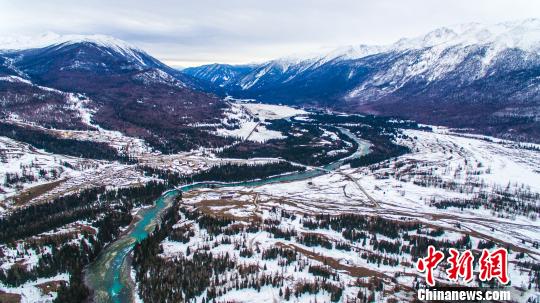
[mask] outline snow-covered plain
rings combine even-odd
[[[114,184],[119,187],[147,182],[149,178],[143,176],[136,165],[126,165],[114,162],[102,161],[51,154],[5,137],[0,137],[0,147],[3,163],[0,173],[0,180],[5,180],[8,174],[14,174],[31,176],[31,180],[22,180],[10,186],[0,185],[0,213],[14,206],[10,198],[29,188],[58,181],[58,184],[41,195],[32,199],[32,202],[37,202],[89,187]],[[176,172],[185,175],[190,175],[217,165],[228,163],[266,163],[277,159],[256,159],[244,160],[215,158],[212,150],[203,148],[189,152],[165,155],[150,148],[144,140],[124,135],[120,132],[104,129],[92,121],[95,110],[87,107],[88,101],[84,95],[66,93],[68,104],[73,110],[77,111],[82,122],[89,126],[90,130],[49,129],[22,120],[17,117],[9,118],[6,122],[36,129],[61,138],[105,143],[117,150],[119,154],[137,159],[140,165]],[[284,106],[257,104],[232,103],[227,115],[229,119],[241,120],[239,129],[223,131],[229,136],[247,137],[258,123],[253,121],[256,116],[262,122],[249,138],[260,142],[275,138],[285,138],[280,132],[264,129],[264,120],[278,119],[307,113],[303,111]],[[46,175],[40,174],[40,170],[46,170]]]
[[[64,273],[52,277],[46,278],[40,278],[35,281],[29,282],[21,286],[16,288],[12,288],[6,287],[0,283],[0,289],[8,293],[17,294],[19,298],[21,303],[51,302],[56,298],[57,294],[58,293],[54,292],[44,293],[40,287],[38,286],[53,282],[64,281],[69,281],[69,275]]]
[[[440,241],[456,241],[468,236],[473,250],[478,251],[478,244],[493,240],[496,245],[510,247],[509,268],[512,285],[511,289],[513,301],[523,302],[539,293],[533,289],[528,291],[531,272],[517,265],[517,262],[527,261],[537,264],[540,257],[540,227],[537,210],[507,212],[484,205],[479,208],[435,208],[435,202],[451,199],[474,199],[479,192],[495,194],[497,187],[509,191],[530,191],[531,197],[522,201],[538,208],[540,188],[540,152],[521,148],[514,142],[493,142],[445,132],[428,132],[405,129],[406,139],[400,139],[400,143],[409,146],[412,152],[396,159],[362,168],[351,168],[344,166],[338,171],[308,180],[265,185],[256,187],[240,187],[221,189],[205,189],[185,194],[183,203],[211,215],[232,218],[248,225],[257,220],[274,224],[282,230],[293,230],[300,235],[307,234],[321,235],[334,244],[334,249],[302,245],[294,235],[290,240],[278,238],[265,231],[255,233],[245,232],[230,236],[223,242],[224,235],[211,236],[195,222],[183,220],[174,227],[188,226],[195,234],[187,244],[166,239],[162,244],[164,258],[173,258],[186,255],[188,246],[191,252],[208,246],[214,254],[228,252],[244,263],[259,266],[259,273],[285,275],[285,285],[293,289],[297,283],[317,280],[316,276],[307,271],[310,265],[328,266],[338,277],[339,284],[344,290],[342,299],[355,297],[359,291],[358,281],[370,284],[377,278],[384,280],[384,300],[381,291],[375,291],[376,300],[385,301],[392,298],[398,301],[408,301],[415,296],[414,283],[424,281],[422,276],[412,265],[417,261],[407,253],[381,253],[385,257],[398,260],[400,266],[372,263],[361,257],[362,253],[378,253],[372,243],[373,239],[393,242],[397,241],[378,233],[370,234],[365,245],[346,240],[340,232],[324,229],[309,229],[301,222],[315,215],[322,214],[336,215],[348,213],[378,216],[396,222],[421,222],[424,228],[407,232],[408,237],[419,235],[426,236],[430,232],[440,229],[444,230],[442,235],[428,236]],[[264,287],[258,292],[252,293],[248,289],[227,292],[218,299],[245,302],[272,302],[284,298],[277,296],[280,288]],[[276,247],[285,247],[295,250],[301,257],[285,267],[282,259],[264,260],[259,252]],[[329,301],[328,293],[321,292],[311,295],[304,295],[293,300],[301,302]],[[251,257],[241,257],[235,243],[242,243],[255,252]],[[443,268],[438,268],[435,275],[438,283],[453,284],[447,279]],[[365,193],[346,176],[352,176],[379,205],[374,208]],[[344,242],[351,245],[351,251],[337,249],[335,245]],[[439,181],[425,184],[426,175]],[[282,211],[296,216],[283,216]]]
[[[252,103],[242,102],[242,106],[246,108],[254,115],[261,119],[266,120],[272,120],[288,118],[295,116],[301,115],[305,115],[308,113],[305,111],[300,109],[296,109],[289,106],[257,103]]]
[[[395,161],[388,161],[383,165],[374,165],[363,168],[351,168],[343,167],[341,171],[354,177],[370,195],[376,199],[386,214],[406,214],[422,219],[426,214],[430,214],[429,221],[434,216],[448,217],[446,220],[495,228],[493,234],[504,239],[512,235],[514,244],[530,248],[534,242],[540,242],[540,223],[537,219],[537,213],[517,214],[496,213],[492,210],[483,208],[458,210],[454,208],[440,209],[430,206],[434,202],[455,198],[467,199],[482,191],[490,191],[496,188],[530,190],[533,197],[531,203],[538,207],[538,198],[534,199],[534,194],[540,193],[540,152],[495,143],[448,134],[442,134],[411,130],[404,131],[413,141],[403,140],[402,144],[411,146],[413,152],[400,157]],[[322,203],[327,204],[326,208],[336,208],[353,210],[362,206],[362,193],[344,176],[336,173],[315,178],[311,180],[261,186],[254,190],[264,195],[297,201],[315,205]],[[456,182],[453,189],[442,188],[438,185],[424,186],[420,184],[423,174],[428,172],[440,178],[443,182]],[[381,209],[366,208],[362,211],[373,213],[380,213]],[[358,199],[349,199],[343,194],[344,190],[349,195]],[[493,219],[488,222],[479,219],[487,216]],[[495,220],[498,225],[492,225]]]
[[[52,154],[41,150],[36,149],[29,145],[4,137],[0,137],[0,155],[2,164],[0,171],[0,180],[4,181],[0,186],[0,214],[6,209],[12,206],[13,201],[7,199],[31,187],[41,185],[59,180],[78,177],[85,171],[89,171],[93,174],[104,166],[106,162]],[[8,175],[12,176],[17,175],[24,178],[18,182],[11,184],[7,182]]]
[[[222,123],[225,127],[216,129],[214,133],[221,136],[230,137],[235,137],[243,140],[247,140],[257,142],[264,142],[273,139],[281,139],[286,138],[281,132],[265,128],[265,120],[272,120],[288,118],[295,116],[307,114],[307,112],[287,106],[240,102],[230,102],[230,108],[226,109]]]

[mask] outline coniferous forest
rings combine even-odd
[[[274,162],[260,165],[236,164],[227,164],[213,167],[207,171],[190,176],[183,176],[172,172],[142,166],[139,168],[149,175],[166,181],[151,181],[142,186],[108,190],[104,187],[84,189],[77,193],[63,196],[42,204],[33,204],[19,209],[7,216],[0,218],[0,243],[15,247],[20,239],[25,239],[24,250],[43,251],[43,247],[51,247],[50,252],[44,252],[35,267],[30,270],[19,266],[13,266],[6,270],[0,270],[0,281],[6,285],[15,287],[41,277],[51,277],[67,271],[71,276],[69,286],[60,286],[56,302],[79,302],[90,293],[82,281],[82,269],[96,258],[101,250],[119,236],[120,228],[127,226],[133,221],[131,210],[135,207],[152,204],[164,191],[171,187],[191,182],[214,180],[226,182],[249,180],[263,178],[293,171],[300,171],[306,169],[301,166],[294,166],[287,162]],[[80,221],[91,222],[91,228],[80,230],[81,238],[76,240],[76,234],[69,232],[64,234],[62,230]],[[209,256],[200,255],[201,258],[211,260]],[[40,235],[36,240],[32,240],[36,235]],[[42,236],[45,232],[52,235]],[[166,214],[173,214],[171,210]]]
[[[165,183],[152,181],[141,187],[123,188],[112,190],[107,190],[103,187],[84,190],[78,193],[61,197],[47,203],[28,206],[14,212],[8,216],[0,218],[0,243],[10,246],[16,246],[19,239],[25,239],[24,247],[25,251],[31,250],[43,252],[37,265],[29,270],[23,267],[13,266],[6,270],[0,270],[0,281],[6,285],[17,286],[40,277],[51,277],[61,273],[67,272],[71,274],[69,287],[61,287],[56,302],[79,302],[89,293],[82,281],[82,270],[86,265],[94,260],[102,249],[117,238],[120,232],[120,228],[129,225],[133,218],[130,212],[133,207],[150,204],[161,195],[167,187]],[[79,231],[81,238],[77,238],[77,234],[72,232],[63,232],[63,229],[79,221],[91,222],[91,228],[86,228]],[[44,251],[44,247],[51,247],[50,251]]]

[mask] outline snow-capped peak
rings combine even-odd
[[[382,45],[367,45],[363,44],[340,47],[328,52],[313,54],[302,56],[296,55],[273,60],[273,62],[287,67],[302,62],[307,63],[316,62],[317,67],[336,58],[347,60],[350,59],[359,59],[374,54],[390,51],[401,51],[409,49],[419,49],[431,47],[437,47],[444,48],[454,46],[483,45],[489,44],[492,49],[518,48],[527,51],[540,52],[540,19],[531,18],[523,20],[487,25],[475,23],[460,24],[438,28],[423,35],[411,38],[403,38],[392,44]]]
[[[110,36],[97,34],[91,35],[60,35],[52,32],[48,32],[37,36],[10,36],[0,37],[0,49],[11,50],[17,50],[37,48],[58,45],[67,45],[79,43],[91,43],[101,47],[106,48],[115,52],[131,58],[143,64],[144,64],[144,60],[141,58],[140,54],[145,52],[134,46],[122,40]]]
[[[392,44],[386,45],[362,45],[350,46],[338,48],[324,56],[328,61],[335,58],[352,59],[358,59],[373,54],[382,52],[395,50],[400,51],[410,49],[419,49],[431,47],[437,47],[444,48],[454,46],[485,45],[490,45],[492,49],[518,48],[527,51],[540,52],[540,19],[533,18],[522,20],[488,25],[484,25],[480,23],[471,23],[442,27],[429,32],[427,34],[411,38],[403,38]]]
[[[19,35],[15,36],[6,36],[0,37],[0,49],[8,49],[15,50],[37,48],[66,43],[72,43],[89,42],[101,46],[115,49],[116,50],[123,50],[128,49],[139,50],[138,48],[122,40],[110,36],[97,34],[91,35],[61,35],[52,32],[48,32],[43,34],[35,36],[23,36]]]
[[[384,50],[384,46],[377,46],[365,45],[353,45],[339,48],[330,53],[326,57],[334,58],[341,57],[345,59],[352,59],[364,57],[372,54],[380,52]]]
[[[529,51],[537,51],[540,47],[540,19],[526,19],[524,20],[487,25],[476,23],[461,24],[457,25],[439,28],[419,37],[402,39],[391,45],[390,49],[402,50],[407,49],[415,49],[438,46],[445,47],[455,46],[484,45],[489,44],[497,48],[517,48]]]

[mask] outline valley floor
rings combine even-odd
[[[424,257],[429,243],[444,250],[448,248],[471,249],[477,258],[483,248],[504,247],[508,249],[512,299],[518,302],[540,295],[540,221],[540,154],[538,146],[452,132],[447,129],[434,127],[432,131],[402,129],[395,143],[410,148],[409,153],[366,166],[352,168],[347,164],[312,179],[247,187],[207,188],[187,192],[174,210],[174,223],[163,227],[162,239],[153,234],[145,247],[136,247],[132,277],[136,279],[138,297],[142,300],[154,297],[192,299],[200,303],[214,298],[217,302],[362,302],[375,301],[398,302],[415,300],[417,288],[425,284],[424,278],[413,266],[419,258]],[[285,162],[282,158],[231,159],[216,156],[223,149],[203,149],[169,155],[153,151],[141,141],[105,130],[87,131],[48,130],[61,137],[109,143],[112,147],[136,160],[134,163],[91,159],[54,154],[5,137],[0,137],[1,170],[0,217],[6,218],[20,210],[104,187],[97,195],[96,209],[117,212],[119,217],[108,218],[109,211],[67,223],[59,223],[49,230],[41,228],[36,235],[0,244],[1,270],[11,273],[3,280],[18,281],[19,267],[30,271],[43,266],[40,260],[54,250],[55,244],[88,246],[89,255],[118,238],[140,209],[147,208],[162,188],[151,182],[162,181],[166,176],[149,173],[149,169],[168,172],[172,176],[190,176],[224,164],[259,164]],[[289,133],[272,129],[268,121],[307,114],[303,111],[264,105],[240,105],[235,103],[215,133],[257,143],[304,135],[307,131],[292,127]],[[0,284],[0,301],[10,298],[15,302],[52,301],[61,287],[71,282],[67,268],[45,278],[24,278],[18,286]],[[336,133],[326,127],[316,142],[322,146],[335,147],[330,143],[339,139]],[[119,223],[112,237],[101,238],[100,231],[109,219]],[[446,276],[442,264],[435,275],[439,285],[455,285]],[[183,290],[190,277],[202,281],[203,289]],[[346,154],[347,144],[326,154]],[[138,254],[151,255],[152,264],[136,258]],[[145,188],[144,199],[138,197],[138,188]],[[153,255],[144,250],[156,245]],[[180,272],[184,273],[181,282],[176,275]],[[318,169],[311,165],[302,165],[308,169]],[[76,210],[87,211],[83,204]],[[470,285],[479,285],[476,277]],[[310,121],[306,116],[298,121]]]
[[[343,290],[339,302],[350,302],[356,298],[373,298],[377,301],[409,301],[416,296],[415,286],[426,282],[413,265],[426,252],[415,250],[431,242],[437,247],[471,248],[477,255],[483,247],[505,247],[509,249],[509,267],[513,300],[523,302],[538,295],[538,271],[540,224],[537,218],[540,188],[540,155],[537,151],[524,149],[511,142],[493,142],[451,134],[444,130],[429,132],[408,130],[404,132],[412,139],[400,143],[408,145],[414,152],[394,159],[362,168],[343,167],[337,171],[308,180],[243,188],[205,189],[185,194],[182,203],[187,214],[172,228],[171,234],[192,233],[184,242],[169,237],[161,243],[162,258],[169,260],[188,258],[195,252],[207,251],[217,255],[227,254],[237,265],[220,276],[219,282],[209,284],[217,291],[216,300],[220,302],[273,302],[283,300],[288,288],[295,295],[294,302],[326,302],[331,300],[333,287]],[[358,222],[352,237],[346,223],[349,214],[358,215],[354,219],[381,220],[379,228]],[[231,220],[217,231],[199,223],[205,215]],[[434,274],[439,285],[454,285],[446,276],[443,265]],[[276,278],[279,282],[261,287],[261,276]],[[311,293],[302,289],[310,283],[319,285],[320,292]],[[247,287],[234,287],[238,276],[247,279]],[[256,275],[243,274],[240,268],[255,267]],[[379,203],[371,204],[363,189]],[[509,199],[503,203],[496,202],[507,193]],[[211,297],[206,291],[196,301]],[[394,226],[397,232],[385,230],[388,225]],[[340,223],[339,228],[333,227],[332,220]],[[479,285],[475,278],[470,286]],[[289,252],[295,257],[286,258]]]

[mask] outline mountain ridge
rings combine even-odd
[[[3,103],[0,113],[0,118],[9,120],[14,116],[42,126],[69,129],[83,129],[92,128],[72,108],[72,96],[80,96],[85,100],[86,112],[91,113],[91,122],[106,129],[117,130],[130,136],[144,139],[156,149],[166,153],[197,148],[223,139],[189,126],[197,122],[217,122],[227,104],[211,94],[199,90],[197,80],[170,67],[143,51],[113,38],[92,36],[58,43],[39,48],[4,51],[0,54],[0,99]]]
[[[236,77],[219,84],[219,88],[207,86],[210,91],[239,98],[252,98],[267,102],[281,103],[330,108],[341,111],[371,113],[415,119],[421,122],[464,128],[472,128],[487,134],[510,138],[536,141],[540,140],[540,96],[540,19],[527,19],[486,26],[477,23],[439,28],[419,37],[401,39],[387,46],[370,46],[344,47],[323,55],[307,58],[277,59],[262,63],[243,72],[233,66],[228,68]],[[187,69],[183,72],[209,82],[220,78],[219,74],[212,73],[208,66]]]

